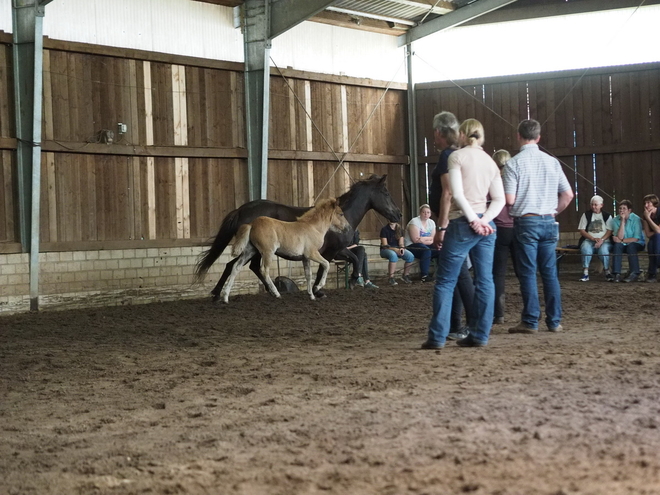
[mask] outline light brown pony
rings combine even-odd
[[[294,222],[286,222],[263,216],[255,219],[252,223],[242,225],[235,236],[232,255],[238,257],[221,295],[222,300],[227,303],[231,288],[238,273],[242,268],[258,251],[262,256],[261,274],[266,282],[266,288],[276,297],[281,297],[269,275],[273,254],[292,260],[303,262],[309,296],[314,301],[314,293],[325,285],[329,267],[329,263],[319,252],[323,245],[325,235],[330,229],[340,232],[344,231],[350,227],[336,199],[332,198],[319,201],[316,206],[305,213]],[[317,287],[312,286],[310,259],[317,262],[323,267],[323,273]]]

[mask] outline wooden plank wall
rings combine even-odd
[[[218,227],[224,215],[244,202],[247,196],[246,169],[244,146],[242,108],[242,74],[234,71],[112,56],[49,49],[45,50],[44,105],[44,151],[42,165],[42,211],[41,236],[45,249],[79,249],[117,246],[163,245],[163,241],[197,243],[208,238]],[[127,133],[119,134],[118,123],[126,123]],[[114,142],[107,144],[108,131],[114,132]]]
[[[20,249],[18,229],[18,211],[16,206],[18,197],[15,157],[16,142],[15,137],[14,110],[11,103],[14,99],[14,93],[12,71],[12,46],[5,44],[0,44],[0,188],[0,251],[4,253],[5,249],[14,250]]]
[[[650,193],[660,194],[660,64],[635,66],[498,78],[451,83],[433,83],[417,86],[418,143],[417,150],[422,169],[427,162],[430,173],[437,160],[437,152],[433,150],[432,118],[434,114],[442,110],[453,111],[459,119],[476,118],[484,124],[486,135],[485,149],[489,154],[500,148],[508,149],[513,155],[517,151],[516,128],[519,121],[530,116],[543,124],[541,146],[561,161],[569,181],[576,186],[576,203],[559,216],[562,231],[575,231],[581,213],[587,208],[594,191],[604,197],[608,211],[614,211],[614,202],[625,198],[632,201],[637,212],[641,213],[643,196]],[[429,146],[428,154],[424,153],[425,139]]]
[[[45,39],[41,212],[40,232],[43,251],[144,247],[200,244],[215,234],[225,215],[248,200],[243,67],[239,64]],[[290,204],[311,205],[317,198],[342,195],[353,182],[374,173],[390,175],[389,185],[395,199],[405,209],[404,180],[407,161],[405,93],[402,84],[386,91],[386,83],[337,76],[315,75],[288,70],[272,76],[271,153],[269,164],[269,198]],[[0,180],[5,192],[0,207],[0,242],[5,247],[16,238],[15,134],[13,130],[11,47],[3,46],[0,52]],[[385,221],[370,213],[361,227],[364,237],[377,234]],[[126,124],[126,133],[118,133],[118,123]],[[344,159],[343,167],[337,171],[339,160]]]
[[[408,208],[406,197],[403,193],[407,164],[406,96],[404,91],[377,87],[352,85],[333,80],[319,81],[281,76],[271,79],[271,120],[269,174],[269,198],[286,204],[309,205],[319,198],[336,197],[346,192],[352,183],[374,173],[388,175],[388,186],[394,199],[404,210]],[[362,237],[377,237],[381,227],[388,222],[374,212],[370,212],[360,226]]]

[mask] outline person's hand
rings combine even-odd
[[[494,229],[490,225],[488,222],[484,222],[480,217],[470,222],[470,227],[478,234],[483,236],[487,236],[493,233]]]
[[[444,241],[445,233],[445,231],[436,231],[433,244],[437,249],[440,249]]]
[[[626,223],[625,222],[629,217],[629,212],[627,211],[624,213],[620,213],[620,216],[622,223]]]
[[[594,245],[596,248],[600,248],[604,242],[602,238],[600,238],[596,240]]]
[[[617,243],[621,243],[623,241],[617,236],[612,236],[612,238],[613,242]]]

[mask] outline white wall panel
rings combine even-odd
[[[390,81],[405,82],[407,79],[403,48],[397,48],[397,39],[391,36],[372,33],[311,22],[304,22],[274,40],[271,52],[271,57],[276,65],[283,68],[290,66],[296,69],[323,73],[340,74]]]
[[[44,34],[54,39],[129,48],[230,61],[244,61],[242,31],[233,27],[233,9],[189,0],[53,0],[46,8],[44,23]],[[335,27],[317,23],[305,22],[274,40],[271,56],[278,66],[310,71],[386,80],[406,81],[403,50],[398,48],[394,37]],[[0,0],[0,29],[11,32],[11,0]]]

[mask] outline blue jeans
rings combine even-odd
[[[428,276],[429,272],[430,264],[432,258],[437,258],[439,251],[435,249],[432,249],[428,246],[424,244],[418,243],[412,243],[405,247],[414,255],[414,257],[420,260],[420,272],[421,276]]]
[[[399,256],[397,252],[391,249],[380,249],[380,257],[386,259],[390,262],[396,263],[399,259],[403,259],[406,263],[410,263],[414,261],[414,257],[412,253],[408,250],[404,250],[404,255]]]
[[[580,247],[582,255],[583,268],[588,268],[594,253],[598,254],[602,261],[605,272],[609,270],[609,258],[611,243],[608,239],[602,244],[600,248],[595,248],[594,246],[595,242],[588,239],[584,239]]]
[[[635,242],[627,244],[614,242],[613,245],[613,274],[621,274],[623,253],[628,253],[629,273],[639,275],[641,272],[639,261],[638,252],[643,251],[645,246]]]
[[[557,276],[556,261],[556,248],[559,234],[558,226],[553,215],[518,217],[514,219],[514,230],[518,260],[518,275],[523,300],[522,323],[531,328],[537,329],[541,313],[537,282],[537,269],[540,273],[543,283],[546,317],[545,321],[548,328],[555,328],[559,326],[562,317],[561,290]]]
[[[492,268],[496,235],[482,236],[475,233],[464,217],[450,221],[439,257],[433,299],[433,312],[428,331],[428,343],[444,344],[450,329],[450,321],[452,306],[452,297],[462,265],[469,253],[472,261],[475,275],[475,292],[473,310],[474,319],[470,323],[470,334],[474,340],[485,343],[488,341],[493,318],[494,300],[494,287],[492,275]]]
[[[456,286],[454,290],[452,304],[450,332],[459,332],[462,328],[462,314],[464,308],[466,315],[466,323],[468,327],[473,325],[474,297],[475,290],[474,285],[474,281],[469,271],[467,263],[468,257],[463,263],[458,277]]]

